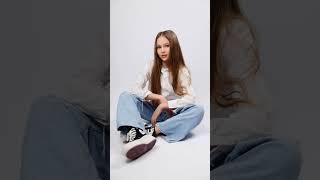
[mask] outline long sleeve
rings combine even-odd
[[[224,72],[230,77],[240,80],[246,88],[248,99],[253,101],[253,105],[241,105],[230,108],[224,108],[224,110],[217,110],[213,104],[211,106],[213,114],[211,124],[211,133],[213,136],[211,139],[211,145],[219,145],[234,144],[242,140],[252,138],[271,133],[271,123],[269,118],[269,114],[271,111],[271,106],[269,94],[267,93],[262,73],[260,70],[252,77],[246,79],[248,73],[251,73],[251,66],[255,59],[255,53],[253,44],[254,40],[247,24],[239,20],[236,20],[231,24],[227,35],[222,35],[223,47],[222,53]],[[236,86],[228,87],[232,90],[241,91],[241,88]],[[233,95],[237,96],[240,95],[236,93]]]
[[[106,98],[108,98],[109,90],[108,86],[110,85],[107,73],[109,67],[106,67],[104,58],[103,57],[97,58],[92,61],[87,59],[83,59],[79,60],[77,66],[70,68],[70,75],[62,80],[63,85],[61,90],[53,88],[54,94],[63,98],[77,106],[82,109],[85,113],[89,114],[97,119],[104,124],[108,124],[109,122],[107,115],[109,112],[109,108],[106,108]]]
[[[168,102],[169,108],[175,108],[182,107],[189,104],[194,104],[195,102],[195,95],[191,82],[191,77],[189,72],[187,68],[183,68],[182,70],[181,68],[180,78],[181,86],[182,86],[185,93],[185,95],[181,96],[178,98],[173,100],[169,100]]]
[[[143,99],[147,96],[152,93],[149,89],[150,85],[150,81],[149,80],[151,75],[152,65],[153,67],[153,62],[151,61],[149,61],[146,65],[143,72],[139,74],[136,82],[134,86],[130,91],[132,93],[142,98]]]
[[[224,145],[235,144],[242,140],[248,139],[270,134],[270,129],[271,129],[269,120],[268,115],[264,110],[256,107],[251,107],[242,107],[232,111],[230,114],[224,117],[214,117],[211,123],[211,131],[213,135],[211,139],[211,145]]]

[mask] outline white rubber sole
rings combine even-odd
[[[132,160],[136,159],[144,154],[154,147],[154,146],[156,142],[156,138],[151,135],[145,135],[139,139],[135,140],[124,145],[123,149],[123,153],[127,158]]]

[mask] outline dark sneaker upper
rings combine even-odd
[[[132,127],[127,133],[126,136],[126,143],[124,144],[123,151],[127,158],[132,160],[136,159],[141,156],[147,152],[151,149],[152,149],[156,142],[156,138],[149,134],[146,134],[145,131],[141,130],[142,129]]]
[[[155,137],[156,137],[156,134],[154,126],[153,128],[151,124],[145,124],[146,135],[147,134],[149,134]]]
[[[139,139],[143,136],[147,134],[142,130],[141,129],[132,127],[127,133],[126,136],[126,142],[131,142],[135,140]]]

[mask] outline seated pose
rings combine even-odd
[[[301,162],[300,152],[298,147],[295,143],[285,140],[275,138],[271,136],[271,125],[269,115],[271,111],[269,99],[263,81],[262,74],[260,68],[259,55],[253,31],[248,21],[242,14],[237,0],[213,0],[213,28],[211,45],[213,54],[211,58],[211,131],[211,159],[210,163],[211,177],[216,180],[249,180],[253,179],[262,180],[297,180],[299,174]]]
[[[194,92],[191,83],[191,78],[189,70],[186,66],[176,34],[170,30],[158,33],[155,39],[154,52],[154,60],[148,63],[144,76],[139,80],[136,89],[130,92],[124,92],[120,95],[117,108],[117,115],[116,120],[117,124],[117,128],[121,133],[126,135],[126,143],[124,146],[124,152],[128,158],[132,160],[139,157],[151,149],[156,142],[155,136],[162,135],[167,142],[176,142],[184,139],[189,132],[199,124],[203,117],[204,111],[202,107],[194,104],[195,100]]]

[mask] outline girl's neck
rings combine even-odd
[[[162,67],[167,68],[168,68],[168,67],[167,63],[163,62],[162,65]]]

